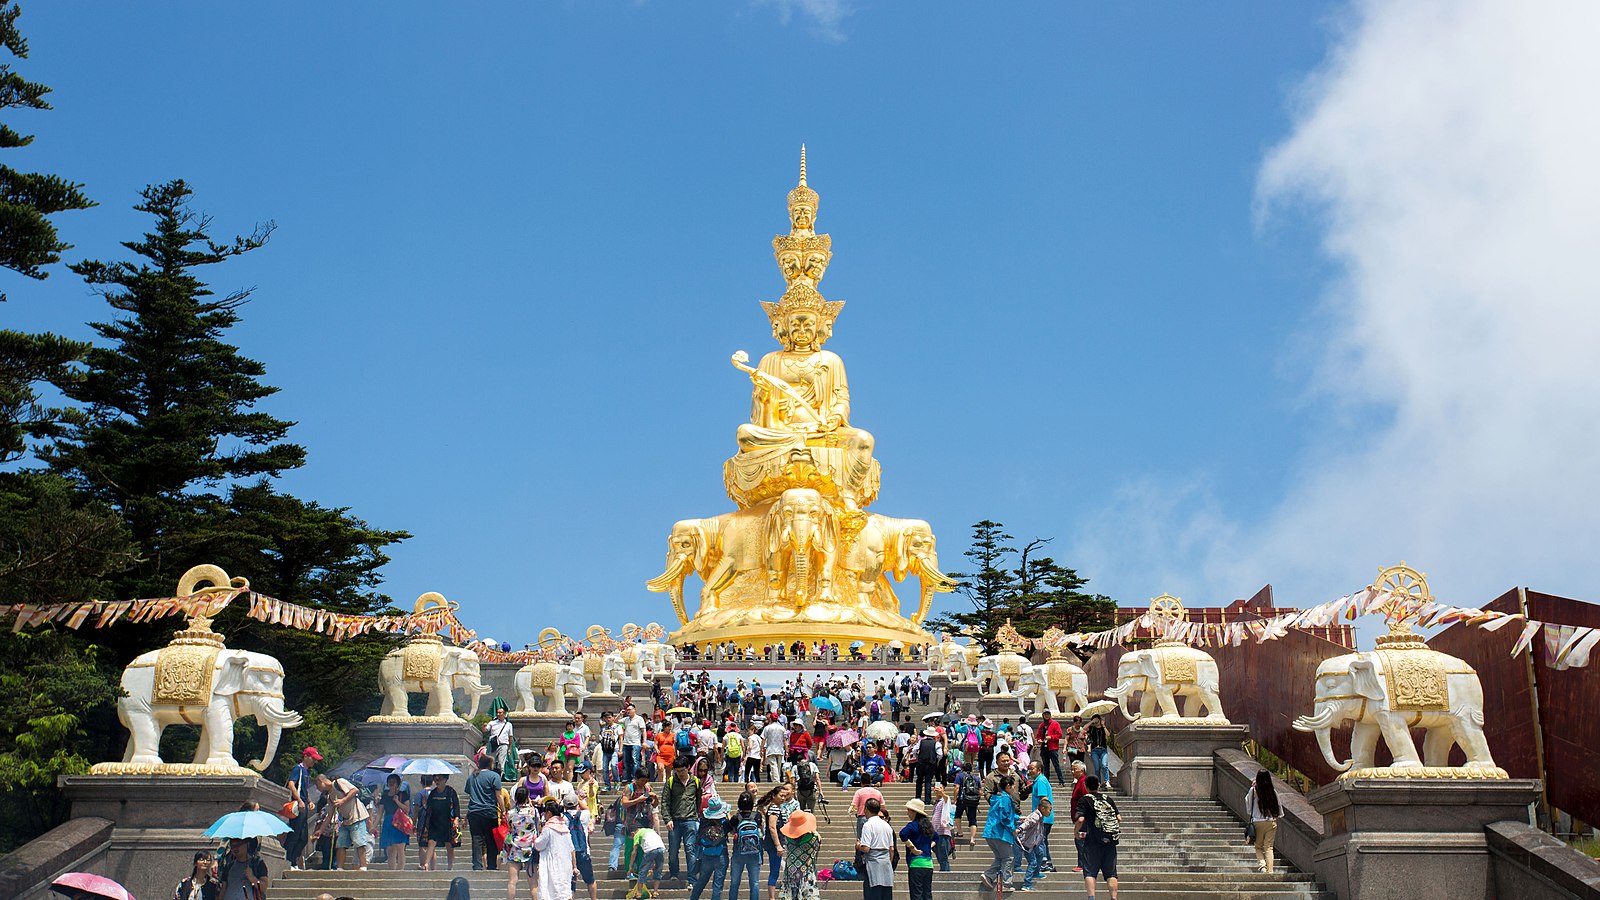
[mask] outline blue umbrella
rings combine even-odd
[[[283,819],[266,812],[252,810],[229,813],[216,820],[203,834],[208,838],[246,838],[276,836],[292,830]]]
[[[460,774],[460,770],[452,764],[440,759],[425,758],[409,760],[397,773],[403,775],[435,775],[444,774],[449,775]]]
[[[820,709],[827,709],[837,714],[842,711],[842,705],[839,700],[830,696],[828,697],[817,697],[812,700],[812,705]]]
[[[381,769],[368,766],[351,775],[350,780],[359,785],[365,785],[380,786],[386,783],[387,777],[391,774],[400,774],[386,769]]]

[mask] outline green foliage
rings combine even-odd
[[[310,704],[299,708],[304,723],[285,735],[276,760],[265,774],[282,784],[293,767],[299,763],[302,749],[308,746],[316,747],[325,760],[317,768],[325,768],[355,752],[354,742],[345,726],[345,717],[337,708],[319,704]]]
[[[996,651],[995,632],[1008,621],[1024,636],[1038,638],[1051,626],[1068,632],[1101,630],[1113,626],[1116,607],[1111,598],[1083,591],[1088,579],[1048,558],[1034,555],[1051,540],[1037,537],[1019,549],[1010,543],[1015,540],[998,521],[984,520],[973,525],[972,544],[964,554],[975,565],[972,573],[950,573],[960,584],[959,590],[971,602],[973,609],[945,614],[928,622],[931,630],[969,633],[989,652]]]
[[[125,570],[137,560],[135,550],[121,522],[109,508],[76,490],[68,480],[45,472],[0,473],[0,603],[54,603],[102,597],[107,575]]]
[[[98,712],[109,708],[121,694],[116,671],[100,665],[101,650],[72,635],[50,630],[33,633],[0,633],[0,695],[8,699],[0,708],[0,853],[59,822],[66,810],[55,786],[58,775],[86,773],[92,760],[85,754],[96,746],[85,726]]]
[[[206,543],[215,532],[203,512],[224,502],[214,491],[224,481],[271,476],[303,464],[304,448],[282,440],[291,424],[253,408],[277,390],[259,381],[265,368],[222,339],[251,291],[236,291],[218,298],[196,273],[260,247],[271,232],[270,225],[224,243],[209,236],[210,220],[189,208],[190,188],[180,180],[146,188],[136,209],[154,217],[154,230],[124,245],[141,260],[125,262],[84,261],[71,267],[99,290],[120,317],[93,326],[109,344],[92,348],[84,357],[89,368],[80,379],[60,386],[66,395],[86,408],[44,458],[119,511],[140,547],[145,560],[122,584],[134,596],[154,596],[171,589],[173,575],[210,550]]]
[[[50,174],[22,173],[0,163],[0,266],[32,279],[46,278],[45,267],[59,262],[61,253],[72,246],[62,241],[48,216],[61,212],[85,209],[96,205],[81,192],[82,186]],[[0,110],[8,115],[14,109],[45,110],[52,108],[45,98],[51,88],[28,80],[14,70],[12,61],[0,61]],[[14,58],[27,59],[28,45],[15,25],[21,10],[8,0],[0,0],[0,45]],[[30,145],[34,137],[19,133],[7,123],[0,123],[0,150]]]

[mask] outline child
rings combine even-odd
[[[798,811],[790,815],[787,823],[780,830],[784,851],[780,888],[780,897],[784,900],[819,900],[815,868],[820,849],[821,841],[816,832],[816,818],[810,812]]]
[[[634,832],[630,854],[635,861],[636,866],[635,873],[637,880],[634,886],[625,896],[631,900],[649,897],[660,890],[661,875],[665,860],[666,846],[659,834],[651,827],[641,827]]]
[[[728,865],[727,847],[729,835],[726,827],[727,811],[726,803],[713,794],[701,815],[695,842],[699,857],[693,889],[689,900],[699,900],[706,885],[711,883],[713,900],[721,898]]]
[[[1041,876],[1041,869],[1044,859],[1044,842],[1043,821],[1050,813],[1052,806],[1050,800],[1040,797],[1034,810],[1016,824],[1014,835],[1014,839],[1026,863],[1022,884],[1018,890],[1025,891],[1033,891],[1033,882]]]
[[[580,798],[588,809],[591,820],[598,820],[600,815],[598,800],[600,786],[593,768],[586,763],[579,766],[581,781],[578,788]]]

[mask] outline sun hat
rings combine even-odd
[[[937,738],[939,734],[938,728],[930,727],[923,730],[923,736]]]
[[[786,824],[780,829],[780,833],[792,839],[798,839],[807,834],[815,833],[816,819],[812,813],[801,810],[792,814]]]
[[[725,819],[727,815],[727,804],[719,797],[713,796],[709,801],[704,812],[705,818],[713,820]]]
[[[914,798],[906,802],[905,807],[909,812],[913,812],[923,816],[927,816],[928,812],[923,802],[919,798]]]
[[[969,714],[966,718],[966,724],[973,725],[978,724],[978,720],[976,714]]]

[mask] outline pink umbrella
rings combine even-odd
[[[844,748],[859,742],[859,735],[854,729],[841,729],[828,735],[826,742],[827,748]]]
[[[102,900],[136,900],[132,894],[118,882],[105,877],[89,873],[73,872],[64,874],[52,882],[52,891],[74,900]]]

